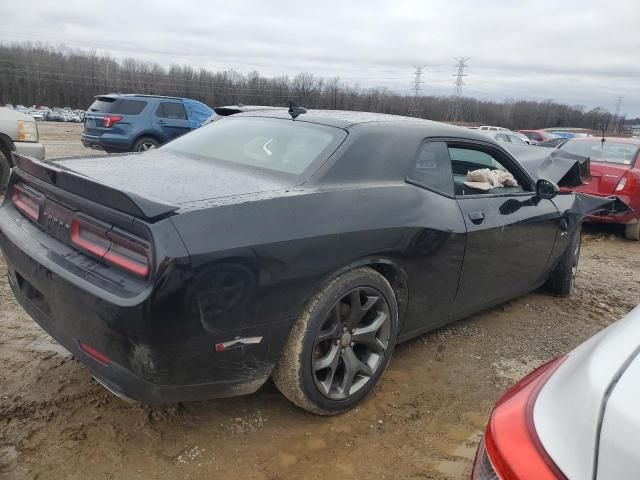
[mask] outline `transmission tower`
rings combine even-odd
[[[414,78],[411,87],[413,94],[409,107],[408,116],[418,117],[420,113],[420,94],[424,81],[422,77],[425,65],[418,66],[414,65],[414,74],[413,72]]]
[[[455,57],[457,73],[453,74],[455,78],[454,86],[455,84],[454,92],[451,100],[448,117],[450,121],[461,122],[459,121],[464,121],[464,115],[462,101],[463,86],[465,85],[464,78],[468,76],[465,72],[465,70],[468,66],[469,57]]]

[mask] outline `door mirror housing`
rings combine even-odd
[[[546,199],[550,200],[557,196],[560,190],[557,184],[548,180],[544,179],[539,179],[536,183],[536,193],[538,197],[542,199]]]

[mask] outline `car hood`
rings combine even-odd
[[[549,180],[564,188],[565,192],[571,189],[575,191],[580,189],[579,193],[558,196],[553,200],[556,205],[570,223],[578,224],[588,215],[600,211],[610,214],[624,214],[630,210],[629,206],[613,195],[609,197],[588,195],[594,191],[581,189],[591,180],[591,163],[589,158],[554,149],[550,151],[546,148],[527,146],[509,146],[508,149],[536,182],[541,179]]]
[[[62,159],[55,162],[60,167],[100,183],[137,196],[155,200],[167,204],[179,206],[193,202],[218,198],[286,189],[301,182],[294,179],[274,174],[254,168],[214,161],[196,156],[179,154],[161,149],[143,153]]]
[[[16,121],[22,120],[23,121],[33,121],[33,117],[31,115],[23,113],[3,107],[0,107],[0,115],[4,119],[8,120],[12,119]]]
[[[640,347],[640,305],[622,319],[596,335],[573,351],[540,391],[533,412],[535,429],[545,450],[567,478],[593,478],[601,421],[608,397],[615,384],[635,357]]]
[[[575,187],[581,185],[589,179],[590,171],[590,158],[572,154],[557,149],[551,150],[538,147],[513,145],[507,147],[534,180],[545,179],[553,182],[562,187]]]

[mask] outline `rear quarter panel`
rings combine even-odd
[[[247,287],[244,299],[231,309],[223,310],[217,307],[200,308],[198,313],[204,325],[213,330],[226,330],[282,321],[292,323],[316,289],[333,276],[355,265],[384,260],[396,266],[408,279],[408,307],[401,335],[446,321],[457,287],[464,250],[465,228],[460,212],[455,201],[409,184],[400,184],[318,191],[291,192],[269,199],[265,199],[184,212],[173,219],[190,254],[194,272],[194,279],[190,289],[195,298],[206,292],[209,281],[219,270],[235,270]]]

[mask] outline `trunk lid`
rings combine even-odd
[[[18,168],[42,180],[93,201],[137,217],[149,219],[169,214],[179,209],[181,205],[197,201],[274,191],[290,188],[300,182],[283,175],[279,175],[240,165],[225,164],[194,156],[159,149],[139,154],[111,155],[107,157],[84,157],[64,159],[56,161],[38,161],[16,154]]]
[[[591,179],[575,189],[580,192],[599,195],[613,195],[617,186],[625,173],[632,168],[631,166],[618,164],[598,162],[592,160],[590,166]]]

